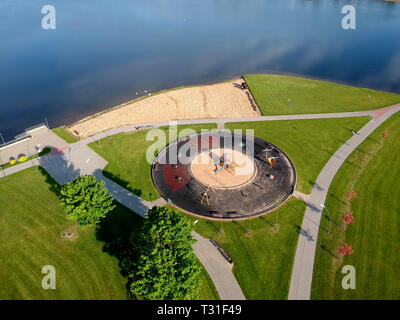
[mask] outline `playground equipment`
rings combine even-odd
[[[209,185],[206,190],[205,193],[202,194],[201,203],[202,205],[205,198],[208,206],[209,204],[209,200],[208,193],[211,188],[211,190],[214,194],[215,192],[215,191],[212,185]]]
[[[274,166],[276,162],[276,159],[278,159],[278,157],[268,157],[267,159],[271,166]]]
[[[236,173],[236,169],[238,166],[235,162],[230,159],[229,158],[229,154],[225,153],[220,157],[220,158],[215,165],[216,165],[216,169],[214,171],[215,174],[217,174],[226,169],[229,173],[234,174]]]
[[[276,162],[276,159],[280,158],[275,156],[271,156],[270,157],[269,152],[273,150],[274,149],[268,148],[266,148],[262,151],[265,152],[265,156],[267,160],[271,166],[274,166]]]
[[[159,161],[158,170],[156,166],[152,166],[152,180],[160,194],[169,203],[196,216],[214,220],[227,221],[238,219],[252,218],[274,210],[290,198],[296,184],[296,173],[293,164],[283,151],[267,141],[254,136],[238,135],[228,137],[225,132],[212,132],[212,138],[199,134],[190,135],[190,141],[178,141],[169,145],[160,151],[154,162]],[[188,157],[188,161],[176,163],[175,159],[170,159],[169,155],[180,149],[183,155],[189,147],[194,151]],[[252,147],[245,153],[242,149],[247,145]],[[249,228],[248,234],[255,232]],[[276,160],[274,167],[270,165]],[[238,148],[240,141],[242,145]],[[211,149],[206,147],[211,145]]]

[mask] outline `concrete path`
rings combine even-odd
[[[293,193],[293,196],[302,201],[306,203],[307,203],[311,200],[310,199],[311,194],[306,194],[301,192],[297,190],[296,189]]]
[[[223,131],[225,128],[225,122],[223,121],[218,121],[217,124],[217,128],[219,131]]]
[[[237,281],[232,272],[232,265],[226,261],[209,239],[205,239],[195,232],[191,233],[197,241],[193,246],[196,255],[207,271],[213,282],[221,300],[245,300],[245,297]]]
[[[105,181],[106,187],[115,199],[143,217],[149,208],[155,205],[160,206],[165,204],[163,198],[153,202],[148,202],[103,176],[102,171],[108,162],[86,145],[117,133],[153,128],[151,127],[169,126],[170,122],[163,122],[135,125],[130,125],[109,130],[69,145],[52,133],[42,137],[40,142],[43,146],[48,145],[61,151],[9,168],[4,171],[8,175],[25,169],[32,166],[39,165],[43,166],[56,181],[62,185],[75,179],[78,175],[93,174],[97,179]],[[321,212],[313,203],[323,203],[326,195],[316,193],[315,188],[321,184],[325,186],[329,179],[331,180],[341,164],[335,169],[335,164],[331,164],[331,161],[341,161],[333,156],[326,166],[333,166],[331,170],[324,168],[317,180],[306,212],[296,254],[295,266],[293,272],[289,296],[290,299],[309,297],[312,277],[312,268]],[[232,300],[246,299],[232,272],[231,266],[222,256],[209,240],[194,232],[193,237],[198,240],[194,246],[195,253],[209,274],[219,294],[221,299]],[[372,111],[336,113],[294,115],[250,117],[240,118],[186,120],[177,121],[177,125],[188,124],[217,123],[219,128],[223,128],[226,122],[271,121],[309,119],[318,119],[369,116],[379,117],[382,113],[381,109]],[[359,143],[378,125],[378,121],[368,123],[359,133],[350,140],[355,139],[354,143]],[[347,143],[336,152],[340,158],[353,150],[341,149],[348,146]],[[390,111],[380,118],[386,118],[390,112],[398,111],[399,105],[390,107]],[[0,178],[4,176],[0,172]],[[325,174],[329,174],[327,179]],[[298,192],[298,196],[303,196]],[[327,190],[326,186],[323,190]]]
[[[354,112],[331,113],[309,114],[286,115],[268,116],[247,117],[235,118],[207,118],[188,120],[179,120],[175,121],[177,125],[203,124],[216,123],[218,128],[224,128],[226,123],[239,122],[251,122],[270,121],[293,120],[322,119],[356,117],[367,116],[374,116],[374,113],[387,108],[377,110]],[[158,122],[142,124],[134,124],[121,127],[102,132],[76,142],[76,144],[86,144],[97,141],[100,139],[120,133],[127,133],[138,130],[156,128],[169,125],[172,121],[161,121],[163,122]]]
[[[48,127],[43,126],[31,131],[26,131],[30,136],[30,137],[12,144],[13,145],[1,146],[0,149],[0,164],[8,163],[12,157],[16,160],[21,156],[24,155],[28,157],[33,156],[39,152],[34,147],[39,145],[42,150],[46,145],[50,145],[57,148],[61,148],[67,144],[66,142],[56,135],[51,133],[47,128]]]
[[[47,155],[19,165],[10,168],[6,170],[6,176],[33,166],[41,165],[61,186],[75,179],[78,175],[93,174],[97,180],[103,180],[105,183],[105,188],[113,195],[114,199],[141,216],[145,217],[146,212],[154,206],[163,206],[167,202],[162,198],[152,202],[147,201],[139,197],[116,183],[105,177],[102,172],[104,167],[107,165],[107,161],[85,144],[94,140],[88,138],[84,143],[83,141],[62,147],[63,152]],[[193,236],[197,241],[193,246],[196,255],[209,274],[214,284],[219,295],[222,300],[245,300],[244,295],[232,272],[232,267],[223,257],[217,249],[209,240],[202,237],[194,231]],[[51,137],[49,141],[53,142],[55,137]]]
[[[339,148],[326,164],[320,173],[312,190],[303,221],[297,246],[290,286],[288,300],[310,300],[313,272],[314,262],[318,235],[323,208],[321,206],[325,201],[330,185],[337,172],[348,156],[378,127],[388,118],[400,110],[400,104],[387,108],[385,113],[378,112],[374,115],[374,119],[369,122]]]
[[[237,281],[232,272],[232,265],[227,262],[209,239],[204,238],[194,231],[192,234],[197,241],[193,246],[195,254],[205,268],[212,280],[219,295],[221,300],[245,300],[245,297]],[[146,212],[154,206],[162,206],[166,204],[165,200],[161,198],[153,202],[146,201],[117,184],[103,176],[102,171],[95,171],[94,174],[98,180],[104,180],[106,189],[111,193],[116,200],[140,215],[145,218]]]

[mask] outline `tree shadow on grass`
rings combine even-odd
[[[121,204],[116,201],[116,208],[107,214],[96,227],[95,235],[97,240],[103,242],[103,251],[117,258],[120,269],[121,276],[127,277],[130,271],[126,269],[123,264],[124,259],[129,259],[133,262],[136,258],[133,254],[132,246],[130,242],[131,235],[134,233],[138,233],[144,221],[144,219]],[[128,298],[134,298],[130,291],[131,281],[127,278],[126,289]]]
[[[274,227],[274,225],[263,216],[260,216],[259,219],[260,220],[262,221],[267,225],[271,227]]]
[[[288,221],[290,222],[290,224],[296,232],[300,234],[301,226],[296,222],[292,220]]]
[[[117,258],[121,274],[126,278],[129,272],[123,267],[123,260],[128,258],[131,262],[135,260],[130,239],[132,234],[139,231],[144,221],[144,219],[126,207],[116,201],[115,200],[116,207],[104,217],[96,227],[95,234],[97,240],[103,242],[103,251]],[[60,191],[62,186],[58,184],[42,166],[38,166],[38,170],[45,178],[49,186],[49,190],[54,193],[57,197],[60,197]],[[71,176],[79,176],[80,172],[71,166],[68,166],[67,171]],[[130,282],[128,279],[126,286],[128,298],[134,298],[130,292]]]
[[[337,258],[337,256],[333,253],[335,252],[329,249],[323,244],[321,244],[320,247],[322,249],[332,256],[332,257]]]
[[[245,234],[247,233],[247,230],[239,223],[235,220],[232,221],[233,225],[237,226],[238,229]]]
[[[49,190],[53,193],[59,198],[60,196],[61,185],[58,184],[50,175],[42,166],[38,166],[38,169],[41,174],[45,177],[45,181],[49,186]]]
[[[331,192],[330,192],[327,194],[335,200],[341,203],[342,204],[346,204],[345,201],[344,201],[339,198],[334,194]]]
[[[212,231],[216,234],[214,235],[219,235],[220,231],[214,224],[213,221],[207,220],[206,221],[206,225],[212,229]]]
[[[120,175],[116,175],[106,170],[103,170],[103,175],[107,178],[118,184],[126,189],[130,191],[136,195],[140,197],[142,196],[142,190],[140,189],[132,188],[130,187],[128,182],[122,179],[121,179]]]

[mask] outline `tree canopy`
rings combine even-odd
[[[90,175],[87,175],[79,177],[75,180],[61,187],[60,194],[61,201],[63,202],[67,215],[67,219],[76,221],[80,224],[82,228],[98,223],[107,213],[115,208],[114,200],[104,187],[104,181],[97,181],[95,177]]]
[[[153,207],[147,214],[143,225],[139,233],[132,233],[131,242],[134,254],[138,258],[133,261],[126,259],[123,263],[126,269],[130,269],[131,292],[145,299],[156,300],[175,300],[192,299],[197,297],[200,284],[198,277],[200,271],[200,267],[194,253],[192,245],[195,241],[192,237],[191,233],[193,229],[193,225],[184,217],[178,214],[174,211],[163,207]]]

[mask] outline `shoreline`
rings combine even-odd
[[[70,124],[60,125],[53,128],[54,129],[60,129],[64,130],[71,135],[71,137],[78,140],[83,137],[72,133],[69,129],[70,128],[80,124],[105,115],[109,113],[132,104],[134,104],[162,94],[170,93],[176,91],[193,88],[199,88],[237,81],[245,81],[243,77],[257,75],[271,75],[284,76],[309,80],[319,81],[334,84],[369,90],[382,93],[397,94],[396,92],[386,91],[360,86],[341,81],[321,78],[307,75],[287,72],[273,71],[261,73],[252,73],[242,76],[236,76],[230,79],[218,81],[219,82],[206,81],[205,83],[179,86],[148,93],[148,94],[129,100],[125,102],[105,109],[87,116]],[[249,90],[253,100],[257,105],[257,102],[252,92]],[[205,118],[214,119],[219,117],[202,117]],[[105,129],[92,134],[100,133],[108,129]],[[6,144],[14,140],[16,139],[7,140]],[[178,118],[177,118],[169,120],[183,120]],[[194,119],[195,117],[187,118],[187,120]],[[136,123],[140,125],[141,121]],[[261,110],[260,111],[260,115],[262,115]]]
[[[129,104],[138,102],[151,97],[161,94],[178,90],[188,88],[193,88],[205,86],[209,85],[213,85],[236,81],[242,79],[242,77],[235,77],[233,78],[216,82],[209,82],[200,84],[192,85],[186,85],[174,87],[166,89],[162,89],[158,91],[152,92],[133,99],[131,99],[123,103],[107,108],[103,110],[87,116],[79,120],[67,125],[63,125],[58,127],[70,127],[74,125],[101,115],[125,106]]]
[[[250,73],[240,76],[236,76],[232,78],[215,82],[211,80],[206,82],[192,85],[185,85],[169,88],[164,89],[146,94],[136,98],[131,99],[127,101],[117,105],[109,107],[101,111],[92,114],[73,122],[72,123],[58,126],[58,127],[67,128],[102,115],[117,109],[125,106],[129,104],[135,103],[154,96],[165,93],[183,89],[188,88],[193,88],[205,86],[221,84],[235,81],[243,79],[243,77],[247,76],[258,75],[279,75],[297,78],[319,81],[362,89],[372,90],[378,92],[393,94],[400,94],[400,92],[390,91],[379,89],[367,87],[348,82],[335,79],[327,78],[323,78],[315,76],[282,71],[271,71],[262,72]]]
[[[85,138],[107,130],[127,125],[163,121],[184,120],[212,118],[224,118],[232,116],[236,117],[249,116],[260,116],[261,112],[249,88],[241,87],[245,80],[239,77],[234,77],[236,78],[206,85],[183,86],[148,94],[86,117],[68,126],[63,126],[64,129],[77,138]]]

